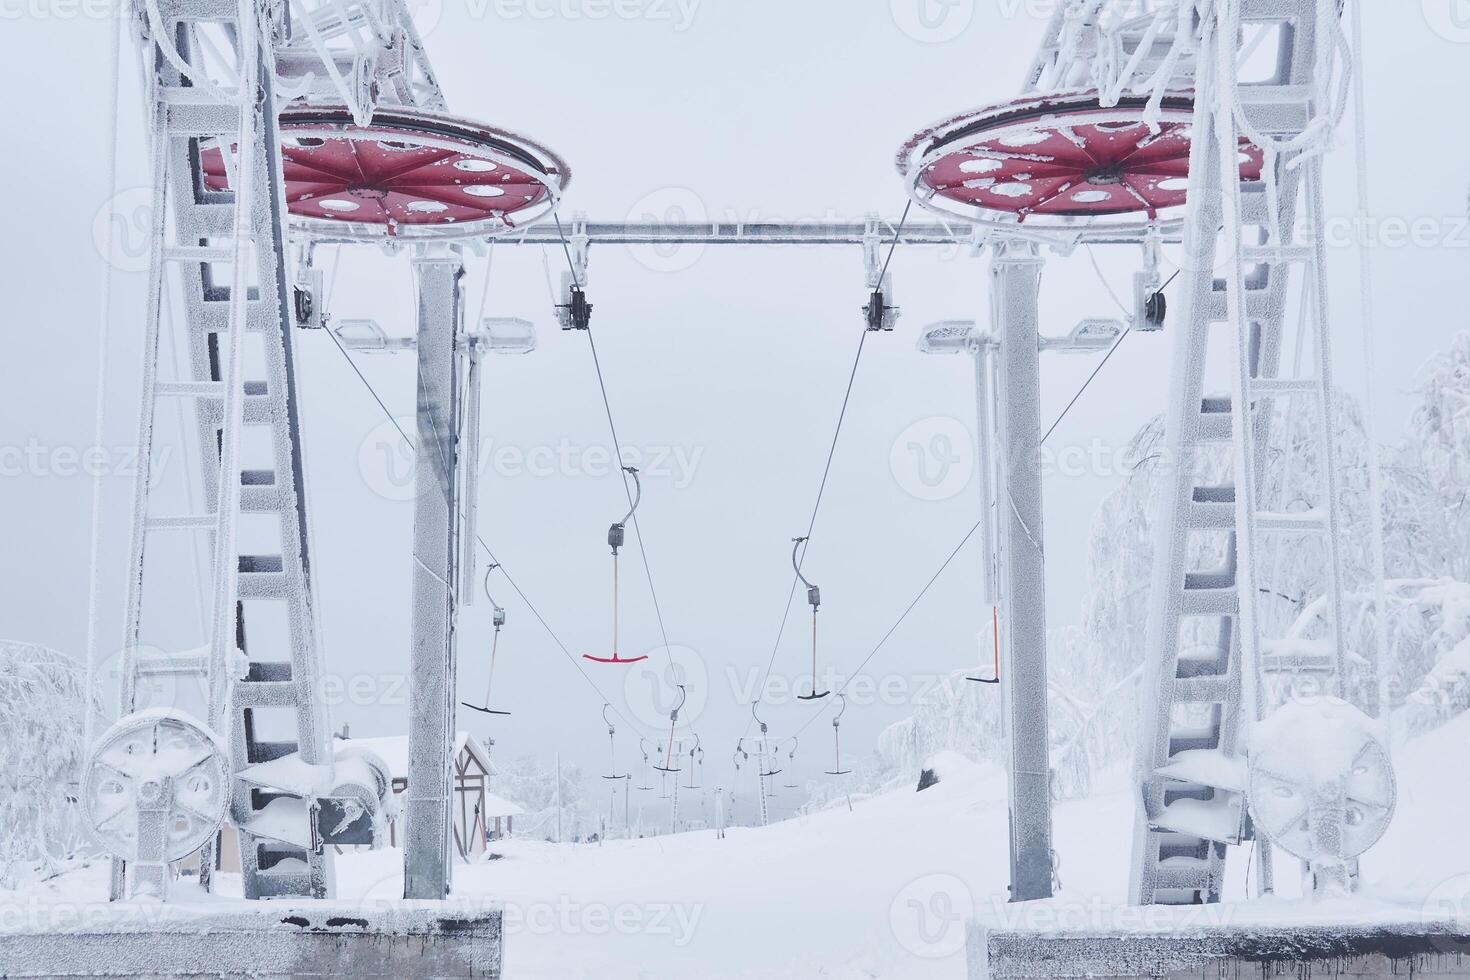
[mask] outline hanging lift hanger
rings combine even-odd
[[[642,768],[640,778],[642,782],[648,783],[647,773],[649,769],[649,756],[646,739],[639,737],[640,749],[642,756]],[[653,785],[640,785],[636,787],[639,791],[646,792],[654,789]]]
[[[799,745],[799,739],[794,735],[791,739],[792,745],[788,757],[788,768],[793,768],[796,751]],[[783,783],[783,787],[789,789],[796,789],[800,788],[800,784],[792,782]],[[788,777],[789,779],[795,777]]]
[[[641,484],[636,467],[624,466],[623,472],[632,476],[636,492],[631,508],[624,518],[610,527],[607,540],[611,550],[613,562],[613,629],[611,657],[598,657],[586,653],[582,658],[597,663],[613,665],[626,665],[640,662],[649,659],[647,655],[631,658],[621,658],[619,652],[619,553],[625,542],[625,531],[627,523],[631,521],[641,501]]]
[[[818,691],[817,664],[817,614],[822,600],[819,587],[809,582],[803,575],[798,558],[799,549],[809,539],[805,536],[793,539],[792,563],[798,579],[806,586],[808,599],[812,609],[812,684],[811,693],[807,695],[798,695],[798,700],[811,701],[822,699],[829,695],[830,691]]]
[[[761,777],[766,778],[779,774],[782,770],[775,767],[776,761],[773,755],[770,770],[766,771],[764,759],[768,753],[768,725],[758,717],[756,712],[759,702],[752,702],[751,707],[752,715],[759,727],[760,735],[759,768]]]
[[[992,611],[992,635],[993,665],[989,676],[967,676],[968,681],[992,686],[1001,684],[999,616],[999,588],[997,584],[1001,578],[1001,570],[999,566],[999,554],[994,545],[996,538],[995,517],[991,506],[980,517],[986,527],[985,534],[984,577]],[[980,475],[987,481],[986,498],[993,496],[994,490],[987,483],[993,479],[993,471],[987,470]],[[993,432],[982,433],[982,437],[994,443],[996,436]],[[986,466],[993,465],[987,460]]]
[[[654,767],[659,771],[665,773],[675,773],[682,771],[680,767],[673,766],[674,756],[673,750],[674,738],[680,712],[687,701],[687,692],[684,685],[677,685],[682,695],[679,703],[673,710],[670,715],[671,724],[664,765]]]
[[[497,604],[490,592],[489,583],[491,575],[500,565],[492,564],[487,567],[484,583],[484,591],[492,607],[492,622],[494,630],[485,698],[483,706],[467,702],[460,702],[463,706],[486,715],[507,716],[512,712],[492,709],[490,707],[499,637],[502,628],[506,622],[506,614],[504,608]]]
[[[696,758],[703,756],[703,751],[700,745],[700,736],[696,733],[694,733],[695,741],[694,746],[690,749],[689,754],[691,762],[689,781],[685,788],[688,789],[697,789],[701,787],[696,781],[696,763],[700,762],[702,766],[702,759]]]
[[[631,773],[617,774],[615,747],[615,727],[607,715],[611,704],[605,703],[602,709],[602,717],[607,726],[609,739],[610,753],[610,765],[611,773],[603,776],[602,779],[619,781],[624,780],[631,780]]]
[[[840,738],[840,725],[841,717],[845,712],[847,704],[845,697],[839,693],[838,697],[842,704],[837,716],[833,718],[832,725],[834,732],[834,745],[835,755],[834,770],[825,772],[829,775],[838,776],[850,774],[851,770],[842,770],[841,765]]]
[[[998,606],[993,604],[992,609],[993,657],[993,677],[967,676],[967,680],[972,682],[989,685],[1000,685],[1000,677],[999,634],[998,611]]]

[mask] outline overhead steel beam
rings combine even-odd
[[[576,225],[577,235],[585,234],[589,245],[639,245],[860,246],[869,243],[875,231],[882,243],[892,242],[899,222],[884,220],[871,223],[823,223],[819,222],[767,223],[739,223],[591,222]],[[961,222],[949,224],[907,222],[897,240],[906,247],[921,246],[979,247],[992,229],[983,229]],[[572,239],[572,229],[544,223],[494,238],[494,245],[561,245],[563,238]],[[1054,236],[1060,246],[1080,243],[1137,245],[1141,240],[1138,236],[1093,232],[1079,227],[1074,242],[1063,235]],[[354,241],[326,238],[313,238],[314,244],[362,244]],[[1163,241],[1172,242],[1177,236],[1165,235]]]

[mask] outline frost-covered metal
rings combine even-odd
[[[960,114],[922,131],[900,150],[898,162],[917,199],[932,209],[1000,227],[1010,233],[1041,231],[1090,238],[1099,231],[1143,240],[1171,210],[1175,221],[1187,198],[1194,98],[1188,93],[1171,93],[1154,108],[1145,96],[1136,96],[1105,106],[1095,91],[1023,96],[1015,101]],[[1244,179],[1259,178],[1263,152],[1241,138],[1241,169]]]
[[[1310,879],[1308,885],[1319,895],[1340,896],[1348,891],[1357,873],[1357,858],[1380,840],[1392,819],[1396,802],[1396,787],[1386,732],[1355,707],[1334,697],[1287,702],[1255,728],[1250,740],[1248,758],[1249,810],[1256,827],[1274,844],[1305,862]]]
[[[441,112],[445,107],[444,97],[407,3],[402,0],[276,0],[270,5],[279,11],[275,56],[277,77],[285,97],[316,105],[342,104],[360,126],[367,126],[381,106],[413,106]]]
[[[429,246],[413,259],[418,285],[418,365],[411,643],[409,661],[411,682],[408,785],[405,795],[404,898],[441,900],[448,895],[451,874],[453,749],[456,700],[456,637],[460,487],[458,429],[461,397],[457,350],[463,322],[462,261],[457,246]]]
[[[284,107],[280,117],[282,168],[292,231],[317,239],[380,241],[386,237],[400,240],[490,237],[551,213],[570,174],[567,166],[554,153],[522,137],[445,114],[401,107],[379,109],[369,125],[359,125],[344,106],[296,105]],[[214,191],[226,188],[229,177],[220,145],[205,148],[200,160],[206,186]]]
[[[1335,67],[1323,54],[1335,48],[1338,6],[1307,0],[1223,0],[1200,22],[1199,71],[1180,315],[1171,319],[1176,338],[1165,451],[1171,474],[1161,506],[1146,653],[1137,775],[1140,791],[1131,898],[1143,904],[1190,904],[1220,900],[1226,847],[1250,839],[1241,743],[1265,703],[1258,676],[1268,660],[1320,673],[1330,690],[1341,681],[1341,597],[1337,551],[1338,501],[1332,431],[1331,349],[1322,239],[1322,197],[1319,152],[1333,120],[1329,88]],[[1310,536],[1320,543],[1328,612],[1324,632],[1309,644],[1288,645],[1269,635],[1259,608],[1265,539],[1291,546]],[[1290,507],[1263,499],[1259,475],[1274,404],[1295,399],[1311,414],[1321,452],[1316,499]],[[1301,377],[1282,377],[1282,349],[1292,282],[1303,290],[1300,326],[1313,351]],[[1241,84],[1237,67],[1263,33],[1278,44],[1275,67],[1262,80]],[[1237,164],[1241,135],[1266,151],[1263,180],[1242,180]],[[1223,483],[1203,474],[1210,445],[1231,447],[1234,474]],[[1206,378],[1213,365],[1229,380],[1229,391],[1211,391]],[[1229,357],[1212,365],[1212,339]],[[1305,211],[1306,235],[1298,231],[1298,211]]]
[[[1053,881],[1051,822],[1042,474],[1040,457],[1041,395],[1039,308],[1042,261],[1034,246],[1012,241],[998,247],[992,265],[992,319],[999,346],[995,369],[1001,424],[998,442],[1001,498],[996,500],[1001,595],[1006,598],[999,628],[1001,694],[1010,761],[1011,900],[1027,901],[1051,896]]]
[[[1067,248],[1082,242],[1140,242],[1165,230],[1176,234],[1187,183],[1185,161],[1191,134],[1186,124],[1194,78],[1195,3],[1178,0],[1082,0],[1057,5],[1019,99],[953,115],[919,132],[900,149],[895,162],[913,199],[928,210],[974,223],[977,231],[1024,237]],[[1150,123],[1145,131],[1137,127],[1140,118]],[[1242,169],[1250,169],[1254,161],[1242,159]]]
[[[1038,334],[1042,244],[1064,253],[1082,243],[1132,243],[1144,246],[1146,269],[1137,279],[1136,329],[1155,329],[1160,318],[1147,316],[1148,300],[1156,300],[1158,243],[1178,234],[1188,190],[1192,148],[1193,4],[1126,0],[1085,0],[1059,6],[1019,99],[951,116],[919,132],[899,149],[895,162],[912,200],[929,211],[970,224],[974,242],[993,242],[991,356],[977,357],[977,391],[997,391],[994,480],[982,480],[982,502],[994,566],[986,571],[987,613],[995,633],[1011,784],[1011,898],[1024,901],[1051,895],[1055,866],[1050,844],[1050,771],[1042,492],[1039,353],[1046,348]],[[1122,325],[1091,319],[1051,349],[1080,349],[1121,335]],[[936,352],[969,347],[963,328],[953,324],[925,335],[926,349]],[[1241,147],[1236,172],[1247,180],[1259,179],[1261,156],[1247,141]],[[989,438],[989,405],[981,403],[982,440]]]
[[[1260,711],[1259,667],[1319,670],[1331,685],[1341,676],[1341,624],[1330,343],[1321,241],[1297,238],[1298,199],[1304,185],[1308,228],[1321,228],[1320,152],[1342,110],[1337,5],[1327,0],[1220,0],[1216,3],[1083,0],[1059,6],[1020,100],[948,117],[903,145],[896,160],[913,200],[932,212],[963,219],[997,244],[997,270],[1024,240],[1066,251],[1088,241],[1132,241],[1144,247],[1145,269],[1135,279],[1135,329],[1176,329],[1168,461],[1175,479],[1164,507],[1154,589],[1139,775],[1141,794],[1133,894],[1142,903],[1217,901],[1225,846],[1248,835],[1238,743],[1246,718]],[[1029,411],[1035,347],[1001,338],[999,364],[1006,492],[999,501],[1004,595],[1002,671],[1040,669],[1005,682],[1013,781],[1046,772],[1044,757],[1025,763],[1021,751],[1046,752],[1044,647],[1034,635],[1046,622],[1040,579],[1040,485],[1026,454],[1035,420]],[[1254,570],[1266,535],[1320,538],[1328,608],[1323,633],[1293,644],[1264,638]],[[1307,505],[1261,501],[1257,475],[1273,403],[1298,398],[1314,416],[1323,449],[1318,493]],[[1312,353],[1301,377],[1279,377],[1287,285],[1294,272],[1304,291],[1302,327]],[[1159,246],[1184,238],[1183,312],[1167,315],[1159,293]],[[997,273],[995,320],[1022,319],[1035,302],[1014,271]],[[1211,442],[1234,447],[1234,479],[1208,482],[1197,473],[1203,449]],[[1213,394],[1204,383],[1211,334],[1233,351],[1224,368],[1234,390]],[[1033,818],[1025,794],[1044,815],[1047,795],[1014,784],[1013,829]],[[1200,553],[1224,556],[1223,564],[1194,568],[1188,562]],[[1243,63],[1256,73],[1247,85],[1238,78]],[[1013,853],[1027,845],[1024,834],[1012,840]]]
[[[79,802],[86,816],[85,825],[93,840],[118,859],[128,862],[129,897],[147,896],[160,900],[166,898],[171,875],[169,865],[194,853],[215,835],[225,818],[231,789],[226,748],[205,725],[183,712],[154,709],[127,715],[101,735],[83,766]]]
[[[1127,93],[1154,95],[1169,88],[1189,87],[1194,75],[1193,21],[1196,4],[1177,0],[1078,0],[1056,5],[1028,77],[1026,89],[1039,92],[1055,92],[1087,88],[1097,91],[1103,104],[1114,105]]]
[[[440,256],[446,240],[492,237],[552,212],[570,173],[549,150],[517,136],[451,116],[404,0],[134,0],[130,7],[140,30],[154,155],[153,251],[138,445],[148,459],[159,401],[186,400],[198,418],[205,500],[201,513],[155,514],[146,465],[136,480],[120,715],[146,708],[143,680],[158,674],[198,678],[209,691],[208,726],[226,735],[236,781],[230,820],[239,831],[245,897],[330,896],[333,834],[370,838],[383,810],[370,768],[353,759],[340,774],[328,746],[328,719],[317,697],[320,655],[316,639],[292,329],[323,327],[322,277],[311,261],[311,246],[322,241],[408,241],[419,257]],[[178,600],[191,584],[143,574],[149,541],[158,534],[209,534],[212,621],[208,641],[197,650],[161,655],[145,652],[143,610]],[[415,643],[436,647],[440,670],[416,679],[418,739],[447,743],[452,724],[454,598],[420,581],[415,606]],[[184,299],[180,328],[191,358],[188,377],[163,379],[158,366],[166,303],[176,280]],[[453,312],[433,311],[435,344],[418,352],[436,377],[454,377],[460,369],[457,284]],[[280,545],[269,553],[242,554],[237,528],[243,514],[276,518]],[[451,551],[432,578],[452,583],[459,515],[451,488],[440,528],[419,537],[449,539]],[[421,773],[410,795],[449,797],[449,769],[436,751],[427,762],[443,780]],[[247,430],[267,435],[269,466],[245,470],[240,451]],[[264,340],[264,377],[247,377],[242,366],[247,333]],[[449,400],[420,405],[420,417],[457,406],[452,380]],[[123,894],[125,866],[116,864],[113,895]],[[295,282],[288,272],[291,246],[299,250]],[[202,874],[207,882],[214,857],[207,844]],[[455,480],[453,456],[438,480]],[[425,819],[409,816],[410,838]],[[429,419],[442,438],[448,423]]]
[[[149,509],[149,467],[140,465],[136,483],[120,715],[140,709],[138,681],[154,674],[200,677],[209,689],[209,725],[229,741],[231,770],[292,755],[309,764],[329,764],[326,714],[316,697],[319,663],[307,549],[305,494],[292,350],[290,301],[272,45],[278,26],[263,3],[197,0],[150,0],[137,6],[145,29],[142,53],[151,77],[149,90],[154,180],[153,237],[139,443],[144,460],[151,456],[155,412],[161,399],[193,402],[204,463],[204,513],[161,515]],[[145,654],[140,647],[145,590],[180,604],[195,583],[144,576],[145,554],[153,535],[203,533],[211,540],[212,625],[207,647],[175,654]],[[283,841],[279,821],[261,819],[278,797],[239,786],[232,796],[232,821],[239,830],[245,896],[330,894],[330,858],[322,849]],[[177,325],[189,352],[190,376],[171,381],[159,378],[159,343],[165,324],[163,296],[175,280],[184,301]],[[239,554],[237,528],[241,514],[269,515],[280,523],[278,553]],[[239,447],[246,427],[267,434],[272,455],[269,469],[243,469]],[[199,179],[197,160],[210,147],[227,147],[228,188],[212,189]],[[265,377],[247,379],[242,366],[246,333],[261,337]],[[287,625],[283,635],[253,629],[269,605]],[[297,798],[299,839],[311,839],[312,801]],[[123,865],[115,866],[114,895],[123,891]],[[205,846],[206,878],[214,849]]]

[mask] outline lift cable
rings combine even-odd
[[[1039,445],[1044,445],[1068,415],[1070,411],[1081,398],[1091,384],[1101,372],[1132,331],[1132,326],[1124,329],[1089,376],[1041,439]]]
[[[839,698],[860,672],[882,649],[984,523],[983,517],[970,528],[871,651],[836,692]],[[1038,445],[1044,445],[1101,372],[1131,330],[1129,327],[1122,333],[1040,441]],[[819,711],[808,719],[796,732],[798,737],[823,713]]]
[[[672,664],[672,652],[639,521],[635,513],[630,518],[638,546],[666,655]],[[614,451],[620,467],[625,465],[621,444],[616,427],[592,329],[589,325],[585,330],[614,447]],[[555,223],[574,287],[578,290],[583,289],[559,216],[554,214]],[[635,503],[626,470],[621,469],[620,473],[630,508]]]
[[[980,528],[984,521],[977,521],[953,549],[884,635],[836,692],[840,699],[852,681],[873,658],[877,655],[926,595]],[[798,738],[820,716],[820,711],[810,717],[795,733]]]
[[[483,551],[567,659],[603,702],[610,703],[607,697],[521,588],[489,546],[482,535],[477,533],[475,538]],[[331,339],[367,391],[383,412],[385,416],[412,452],[418,452],[415,443],[405,431],[332,330],[328,328],[324,331]],[[630,728],[637,731],[637,727],[613,705],[612,711]]]
[[[1104,274],[1097,259],[1093,248],[1090,244],[1086,246],[1086,251],[1093,270],[1098,280],[1114,303],[1122,311],[1125,316],[1130,316],[1131,312],[1118,296]]]
[[[119,121],[120,92],[119,75],[122,38],[121,17],[113,17],[110,32],[108,62],[108,78],[110,107],[105,171],[108,200],[105,211],[108,218],[99,292],[99,321],[95,386],[96,404],[93,446],[106,445],[106,411],[113,316],[112,311],[116,200],[118,192]],[[96,721],[92,703],[96,696],[99,654],[100,576],[101,532],[105,467],[97,467],[93,475],[90,506],[89,568],[86,635],[85,696],[87,703],[83,720],[84,746],[92,747]]]
[[[758,699],[762,698],[788,622],[791,606],[801,578],[800,567],[805,558],[828,483],[835,453],[853,392],[857,372],[864,352],[867,335],[870,331],[865,327],[860,336],[824,467],[823,473],[806,532],[799,544],[801,554],[794,560],[795,570],[772,651],[756,694]],[[885,278],[912,208],[912,201],[908,201],[896,228],[878,282]],[[744,732],[749,733],[749,721]]]
[[[1374,669],[1377,674],[1378,718],[1388,718],[1391,702],[1390,680],[1386,669],[1389,641],[1388,632],[1383,505],[1384,494],[1381,450],[1370,429],[1366,443],[1369,480],[1371,567],[1374,573]],[[1350,43],[1352,63],[1352,90],[1354,121],[1354,161],[1358,214],[1368,215],[1371,201],[1364,72],[1363,25],[1364,12],[1361,4],[1353,4]],[[1374,331],[1375,275],[1374,257],[1365,240],[1358,238],[1360,302],[1360,326],[1364,373],[1363,418],[1376,418],[1376,348]]]

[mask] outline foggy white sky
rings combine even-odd
[[[897,218],[905,199],[891,156],[913,130],[955,110],[1013,97],[1051,7],[1033,0],[958,0],[938,42],[914,37],[912,0],[728,0],[623,6],[648,16],[594,18],[591,5],[444,3],[423,10],[427,44],[454,112],[530,134],[564,154],[576,174],[564,209],[599,219],[665,217],[674,208],[718,220]],[[748,718],[747,697],[769,655],[790,580],[789,539],[805,528],[861,323],[862,267],[858,250],[721,249],[657,256],[604,247],[591,258],[594,325],[622,440],[647,455],[670,454],[663,474],[649,474],[641,517],[671,641],[701,666],[693,721],[720,772]],[[48,644],[81,658],[85,647],[90,480],[69,471],[66,452],[90,446],[101,264],[93,226],[106,204],[108,22],[60,0],[0,0],[6,150],[0,157],[9,231],[0,247],[9,344],[0,367],[0,528],[7,562],[0,579],[0,635]],[[923,438],[974,418],[969,363],[916,354],[918,331],[935,320],[985,315],[986,261],[901,247],[892,265],[903,315],[896,333],[870,338],[806,570],[823,587],[823,660],[842,678],[864,657],[977,516],[972,482],[941,501],[918,499],[903,461],[914,424]],[[542,346],[532,357],[492,360],[487,372],[485,436],[510,452],[489,463],[480,516],[485,537],[574,653],[606,651],[609,613],[606,527],[626,510],[616,476],[584,473],[609,441],[585,337],[555,330],[537,250],[497,249],[487,314],[535,320]],[[1470,153],[1458,107],[1470,83],[1470,14],[1459,0],[1398,0],[1368,7],[1368,67],[1375,217],[1425,223],[1423,241],[1375,247],[1379,293],[1376,429],[1386,439],[1402,432],[1414,369],[1461,328],[1470,237],[1463,223]],[[411,509],[371,476],[384,433],[379,412],[323,334],[299,335],[319,611],[328,669],[349,690],[331,710],[361,736],[403,730]],[[496,596],[509,610],[496,693],[515,717],[461,722],[508,754],[553,752],[601,770],[607,747],[597,697],[503,584]],[[979,553],[968,549],[867,671],[909,692],[977,657]],[[1169,335],[1132,337],[1054,437],[1055,448],[1106,460],[1164,403]],[[1052,626],[1078,621],[1091,513],[1120,475],[1093,464],[1048,479],[1046,533]],[[402,333],[411,327],[408,262],[359,249],[342,259],[330,312],[371,317]],[[1042,290],[1047,332],[1115,310],[1084,255],[1049,262]],[[114,282],[118,347],[108,444],[128,446],[141,272],[120,271]],[[1340,379],[1355,392],[1362,383],[1353,249],[1337,247],[1333,268]],[[145,183],[135,50],[124,46],[121,187],[129,216]],[[624,650],[651,651],[660,641],[635,549],[625,565]],[[489,629],[483,603],[462,617],[461,693],[480,697]],[[380,356],[358,362],[397,413],[412,412],[413,361]],[[853,753],[909,710],[903,698],[849,709],[843,732]],[[607,696],[652,731],[645,676],[588,668]],[[1047,360],[1044,417],[1053,418],[1096,362],[1090,356]],[[775,671],[794,683],[805,668],[807,626],[799,599]],[[1328,211],[1352,210],[1350,153],[1333,156]],[[803,742],[803,776],[829,764],[830,728],[823,718]],[[514,459],[541,446],[574,460],[572,471],[536,475]],[[1126,249],[1098,254],[1112,286],[1124,295],[1137,254]],[[816,709],[789,701],[765,712],[775,734],[790,732]],[[477,308],[485,262],[472,259],[467,294]],[[183,601],[161,638],[188,635]],[[620,765],[636,755],[623,739]]]

